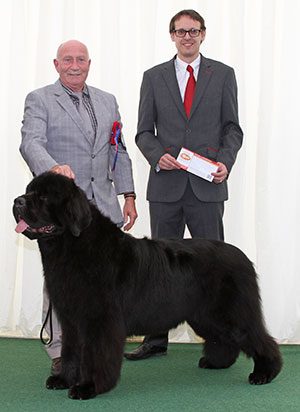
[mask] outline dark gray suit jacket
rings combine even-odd
[[[155,167],[163,154],[169,153],[176,158],[182,146],[214,161],[224,163],[230,172],[242,143],[243,135],[238,119],[237,88],[235,76],[233,69],[219,62],[201,56],[201,62],[192,106],[189,118],[187,117],[180,93],[175,71],[174,60],[158,65],[144,73],[141,89],[138,126],[136,138],[136,143],[148,161],[151,167],[147,191],[147,197],[148,201],[173,202],[178,200],[182,197],[189,179],[195,195],[201,200],[208,202],[224,201],[228,199],[227,180],[220,184],[211,183],[183,170],[162,171],[156,172]]]
[[[90,96],[98,124],[97,132],[95,140],[89,136],[85,129],[83,121],[78,111],[58,80],[55,84],[49,85],[31,92],[26,98],[22,132],[22,142],[20,148],[21,153],[33,174],[37,175],[50,169],[57,164],[68,164],[75,174],[75,181],[86,193],[89,199],[93,198],[98,208],[116,223],[123,222],[123,217],[117,197],[117,194],[134,191],[131,161],[126,150],[120,144],[117,163],[114,172],[111,171],[115,152],[115,146],[111,146],[111,134],[113,123],[120,120],[117,102],[114,96],[96,88],[88,86]]]

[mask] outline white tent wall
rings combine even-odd
[[[11,211],[13,199],[22,192],[32,176],[19,153],[20,132],[25,96],[32,90],[54,82],[58,78],[52,62],[59,44],[68,39],[78,39],[88,46],[92,61],[88,83],[116,95],[120,108],[127,147],[133,163],[139,218],[132,232],[136,237],[150,236],[148,206],[145,197],[149,167],[134,143],[136,128],[140,84],[144,70],[172,58],[176,51],[168,32],[169,19],[178,11],[185,8],[194,8],[206,19],[207,37],[201,48],[202,54],[234,67],[239,87],[240,122],[245,134],[244,143],[229,180],[230,197],[225,210],[225,231],[226,241],[240,247],[254,263],[258,272],[265,318],[268,329],[279,342],[300,342],[300,271],[298,255],[300,250],[299,219],[300,187],[298,181],[297,153],[300,145],[298,120],[300,115],[298,97],[300,93],[300,71],[298,19],[300,14],[300,3],[292,0],[147,0],[12,0],[8,1],[0,0],[2,20],[0,31],[2,42],[0,121],[1,140],[0,165],[1,174],[0,187],[2,198],[0,205],[1,234],[0,240],[0,334],[8,336],[37,336],[41,323],[42,289],[42,269],[37,245],[14,232],[14,221]],[[171,332],[172,341],[192,341],[197,339],[185,325]]]

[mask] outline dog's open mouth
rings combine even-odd
[[[26,230],[30,232],[37,233],[43,233],[48,234],[52,233],[55,229],[55,225],[51,225],[43,226],[39,228],[34,228],[30,227],[19,215],[18,219],[18,223],[15,229],[16,232],[18,233],[22,233]]]

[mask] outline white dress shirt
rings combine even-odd
[[[188,71],[187,70],[187,66],[190,65],[193,69],[193,73],[196,83],[198,77],[199,69],[201,61],[201,56],[199,53],[199,55],[193,62],[188,64],[182,60],[177,56],[174,63],[175,67],[176,75],[180,92],[182,99],[183,102],[187,83],[190,75]]]

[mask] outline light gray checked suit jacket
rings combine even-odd
[[[111,145],[111,133],[114,122],[121,120],[115,96],[90,86],[88,88],[98,125],[96,137],[90,136],[86,130],[82,119],[75,105],[58,80],[55,84],[38,89],[30,93],[26,98],[22,132],[22,142],[20,148],[21,153],[33,174],[37,175],[50,169],[57,164],[69,164],[75,175],[75,181],[86,193],[89,199],[93,199],[99,209],[115,223],[124,221],[116,194],[134,191],[131,161],[125,148],[120,143],[118,151],[118,158],[115,170],[111,172],[116,147]]]

